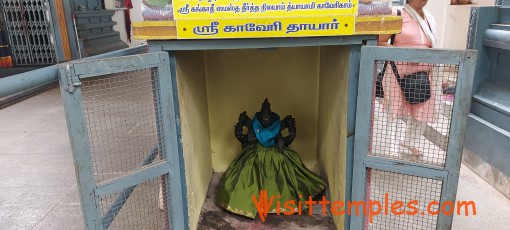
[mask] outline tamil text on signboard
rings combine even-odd
[[[349,35],[354,33],[355,17],[357,10],[357,1],[343,0],[328,1],[324,0],[301,0],[279,1],[272,0],[262,1],[239,1],[213,0],[207,1],[187,0],[175,0],[174,5],[174,13],[177,24],[178,37],[184,39],[227,38],[272,37],[324,36],[339,35]]]

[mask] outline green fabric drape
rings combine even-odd
[[[300,200],[304,211],[307,207],[304,202],[311,196],[313,197],[322,192],[326,186],[327,182],[307,169],[301,160],[297,152],[289,148],[285,148],[283,152],[279,152],[276,146],[268,147],[262,145],[257,141],[251,143],[243,149],[230,165],[222,177],[216,192],[216,203],[220,206],[231,212],[251,218],[255,218],[257,214],[257,208],[255,203],[252,199],[252,194],[258,199],[260,190],[267,190],[269,197],[274,196],[274,200],[270,206],[269,213],[276,213],[277,201],[280,201],[280,211],[283,216],[283,211],[292,211],[285,209],[284,203],[288,201],[294,200],[296,205]],[[293,207],[298,208],[295,204]]]

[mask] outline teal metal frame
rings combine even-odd
[[[361,49],[362,45],[354,46],[354,45],[350,47],[350,54],[348,90],[348,95],[352,95],[348,98],[347,125],[346,157],[346,189],[345,194],[346,200],[352,198],[352,184],[353,172],[354,150],[355,131],[356,121],[356,111],[357,103],[358,87],[358,83],[360,68]],[[351,218],[349,215],[345,215],[345,220],[344,229],[350,229]],[[328,208],[331,210],[331,207]]]
[[[188,229],[187,221],[186,196],[182,187],[185,183],[181,163],[182,150],[179,150],[178,138],[179,134],[176,117],[174,93],[175,89],[172,83],[170,68],[171,68],[169,55],[165,52],[154,53],[96,60],[78,61],[59,65],[60,86],[63,98],[68,127],[73,153],[79,187],[83,215],[86,229],[101,229],[108,226],[108,222],[102,222],[99,201],[101,197],[120,191],[123,196],[129,196],[130,190],[144,181],[165,175],[165,181],[169,181],[164,189],[170,193],[170,199],[166,204],[169,210],[167,214],[172,229]],[[162,123],[158,125],[158,131],[163,137],[160,144],[165,146],[165,161],[149,166],[119,178],[98,184],[94,178],[92,160],[82,102],[81,89],[81,79],[154,67],[158,69],[158,85],[156,91],[159,104],[157,113],[161,118]],[[148,154],[144,163],[151,161],[152,154]],[[121,209],[122,203],[117,203],[115,209]]]
[[[471,91],[477,52],[472,50],[463,51],[453,50],[395,48],[364,46],[361,51],[361,67],[357,103],[356,131],[353,182],[353,189],[352,194],[353,201],[365,201],[366,169],[370,168],[434,179],[443,181],[440,204],[446,201],[455,201],[462,155],[465,128],[471,101]],[[368,155],[370,140],[370,130],[372,111],[373,92],[376,61],[416,62],[425,63],[458,65],[459,69],[457,81],[456,92],[451,122],[446,160],[444,168],[397,160],[374,157]],[[451,225],[453,216],[439,215],[437,229],[451,229]],[[363,229],[364,215],[352,215],[350,229]]]

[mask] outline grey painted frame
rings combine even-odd
[[[102,196],[131,187],[149,179],[164,176],[170,181],[165,189],[170,192],[170,199],[166,204],[168,208],[167,217],[172,225],[171,229],[188,229],[185,189],[183,190],[181,179],[185,175],[181,175],[182,163],[178,143],[179,130],[177,129],[176,112],[174,108],[174,87],[172,83],[170,58],[167,52],[158,52],[156,53],[136,55],[114,58],[71,62],[59,65],[59,79],[62,93],[75,166],[77,170],[77,178],[84,221],[85,229],[103,229],[99,202]],[[166,161],[136,171],[123,177],[103,183],[97,184],[94,177],[87,130],[81,96],[80,79],[114,73],[146,68],[156,67],[158,72],[158,94],[160,106],[159,114],[162,122],[160,132],[164,132],[162,141],[165,146]]]
[[[471,102],[471,93],[477,52],[472,50],[463,51],[457,50],[398,48],[363,46],[361,52],[361,66],[359,82],[356,123],[356,130],[352,197],[354,201],[364,201],[365,195],[366,167],[381,169],[392,172],[443,180],[440,203],[442,204],[446,201],[454,201],[456,196],[466,124]],[[410,62],[422,62],[434,64],[453,64],[459,66],[456,95],[454,104],[449,137],[446,161],[444,169],[418,165],[396,160],[383,159],[368,156],[370,136],[371,113],[374,87],[375,65],[376,60],[386,60]],[[453,216],[439,215],[437,229],[451,229]],[[363,229],[363,213],[351,217],[350,229]]]

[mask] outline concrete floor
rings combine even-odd
[[[83,224],[73,163],[63,106],[61,101],[59,89],[55,88],[37,96],[0,110],[0,229],[83,229]],[[466,167],[461,168],[457,200],[475,201],[478,215],[469,217],[454,216],[453,229],[507,229],[510,224],[510,201]]]

